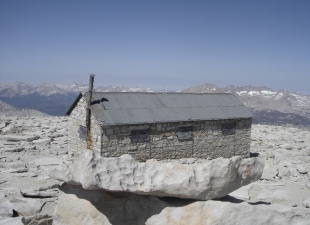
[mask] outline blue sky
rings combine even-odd
[[[280,88],[310,94],[310,0],[288,1],[277,0],[259,1],[246,0],[242,1],[175,1],[169,0],[119,1],[115,0],[89,1],[30,0],[26,1],[0,0],[0,82],[9,84],[18,81],[34,84],[43,82],[76,83],[87,83],[91,72],[95,74],[95,85],[119,85],[149,87],[156,89],[176,90],[204,83],[212,83],[221,87],[229,85],[243,86],[247,85],[260,86],[264,85],[276,90]]]

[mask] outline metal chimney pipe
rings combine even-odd
[[[87,149],[92,149],[92,145],[91,128],[91,118],[90,120],[91,114],[91,103],[93,88],[94,76],[95,76],[94,74],[90,74],[89,86],[88,91],[88,99],[86,113],[86,120],[87,138]]]

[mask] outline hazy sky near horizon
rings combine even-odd
[[[138,1],[98,0],[83,1],[75,0],[26,0],[0,0],[0,83],[8,84],[18,81],[34,84],[45,82],[57,82],[65,84],[76,83],[88,83],[90,73],[95,73],[95,85],[119,85],[147,87],[157,89],[177,90],[204,83],[211,83],[223,88],[231,84],[237,86],[251,85],[256,86],[267,86],[275,90],[282,89],[310,94],[310,1],[306,0],[291,1],[273,0],[252,1],[246,0],[223,1],[143,0]]]

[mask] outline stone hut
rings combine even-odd
[[[243,105],[237,97],[231,94],[223,93],[201,94],[177,93],[104,92],[87,92],[79,95],[66,114],[68,118],[68,143],[69,153],[73,155],[79,155],[81,150],[88,148],[104,157],[117,157],[125,154],[129,154],[138,161],[145,161],[149,159],[157,159],[206,158],[231,157],[236,155],[245,157],[249,157],[250,153],[252,114],[248,108]],[[90,98],[90,127],[88,133],[86,127],[86,113],[89,103]]]

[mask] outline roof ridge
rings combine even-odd
[[[240,105],[224,106],[225,105],[221,106],[201,106],[189,107],[183,106],[185,107],[156,107],[156,109],[172,108],[177,109],[183,109],[187,108],[185,109],[192,108],[207,108],[222,107],[227,107],[231,108],[233,107],[237,107],[244,106],[240,104]],[[124,108],[120,107],[116,108],[120,110],[121,109],[152,109],[147,107],[142,107],[138,108],[138,107],[133,108],[123,107]],[[112,109],[110,110],[114,110],[116,109]]]
[[[95,94],[126,94],[160,94],[164,95],[173,94],[181,94],[198,95],[208,95],[206,94],[215,95],[217,94],[222,95],[235,95],[231,93],[196,93],[180,92],[149,92],[108,92],[100,91],[102,92],[97,91],[92,93]],[[87,94],[89,92],[83,92],[83,94]]]

